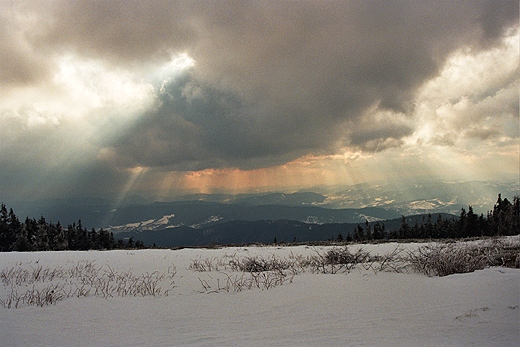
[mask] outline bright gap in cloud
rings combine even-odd
[[[187,53],[181,53],[179,54],[172,54],[172,58],[171,61],[166,65],[168,66],[173,70],[172,72],[182,71],[189,68],[194,66],[195,64],[195,60],[190,57]]]
[[[508,108],[508,103],[512,103],[518,108],[518,78],[517,74],[519,65],[519,36],[517,32],[505,38],[502,45],[487,51],[475,54],[467,50],[459,51],[448,60],[438,77],[431,80],[423,86],[418,95],[416,102],[417,107],[414,116],[417,120],[415,134],[407,139],[407,144],[414,146],[417,142],[426,143],[437,143],[444,138],[459,144],[465,140],[461,135],[470,127],[482,127],[502,124],[507,120],[502,118],[509,112],[516,112]]]
[[[151,84],[141,81],[133,74],[124,70],[116,70],[104,65],[99,61],[85,60],[72,56],[60,57],[58,64],[59,69],[54,79],[55,86],[60,89],[62,98],[58,100],[59,106],[55,109],[69,116],[74,115],[84,117],[92,117],[94,112],[101,112],[104,117],[112,117],[127,118],[144,111],[152,106],[154,99],[153,88]]]
[[[163,85],[168,82],[180,76],[184,72],[194,67],[195,65],[195,60],[190,57],[188,53],[182,52],[184,53],[170,53],[170,60],[158,67],[156,66],[152,67],[149,71],[145,72],[146,78],[151,80],[153,84]]]

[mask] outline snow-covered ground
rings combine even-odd
[[[284,278],[282,285],[258,288],[250,278],[225,266],[229,261],[258,255],[266,259],[295,259],[324,252],[331,247],[312,246],[271,247],[242,247],[215,249],[139,250],[62,252],[0,253],[0,270],[28,269],[32,275],[35,269],[56,269],[56,273],[67,274],[87,264],[100,273],[127,274],[136,278],[144,274],[164,274],[155,295],[141,296],[117,296],[105,298],[92,292],[85,296],[70,297],[42,307],[20,304],[18,308],[0,307],[0,345],[5,346],[520,346],[520,269],[493,267],[469,273],[438,277],[430,277],[409,271],[402,273],[382,271],[357,266],[347,273],[327,274],[306,271]],[[57,283],[71,292],[79,290],[82,283],[58,276],[50,282],[50,276],[46,282],[0,285],[0,299],[5,300],[9,293],[28,291]],[[420,244],[362,245],[363,249],[373,254],[388,254],[399,248],[405,252],[418,248]],[[194,271],[193,264],[207,261],[220,269],[204,272]],[[242,280],[252,285],[251,289],[233,287]]]

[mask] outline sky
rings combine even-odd
[[[71,196],[140,196],[157,199],[187,192],[287,191],[321,186],[398,180],[409,183],[420,177],[443,180],[519,180],[519,1],[364,1],[60,1],[0,1],[0,201]]]

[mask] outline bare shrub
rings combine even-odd
[[[53,281],[56,278],[64,278],[64,272],[61,267],[53,268],[44,268],[39,265],[35,267],[31,267],[30,266],[31,270],[25,269],[21,267],[15,267],[7,268],[3,269],[0,273],[0,280],[4,286],[15,285],[19,286],[23,284],[31,284],[37,282]]]
[[[201,259],[192,259],[188,269],[199,272],[224,271],[228,269],[233,266],[237,258],[235,254],[231,255],[231,256],[226,254],[222,257],[216,257]]]
[[[17,308],[20,302],[23,298],[23,295],[19,295],[17,291],[13,289],[13,291],[7,295],[4,299],[0,299],[0,305],[4,307],[5,308],[10,308],[14,307]]]
[[[22,304],[32,306],[42,306],[54,304],[58,301],[72,297],[98,296],[106,299],[115,296],[154,296],[167,295],[175,287],[174,278],[177,269],[173,263],[168,269],[167,273],[156,271],[135,276],[130,270],[123,272],[117,272],[107,265],[99,266],[90,261],[79,261],[66,270],[61,267],[51,268],[45,268],[41,266],[31,267],[31,271],[20,266],[3,269],[0,273],[0,278],[4,288],[8,288],[8,293],[4,298],[0,298],[0,306],[7,308],[16,308]],[[163,280],[169,280],[169,285],[166,290],[162,289]],[[21,293],[18,290],[32,284],[32,288]]]
[[[208,269],[204,261],[199,259],[194,259],[196,260],[191,260],[191,262],[188,268],[191,270],[199,272],[204,272],[208,271]]]
[[[355,253],[351,253],[348,248],[348,245],[341,248],[335,247],[323,254],[316,251],[316,255],[311,262],[311,265],[317,273],[329,273],[333,274],[341,272],[350,272],[356,265],[361,264],[367,269],[372,267],[372,262],[375,260],[371,258],[370,254],[362,249],[358,249]]]
[[[214,279],[211,276],[209,280],[198,278],[198,279],[203,288],[202,293],[215,293],[223,291],[230,292],[239,292],[243,290],[250,290],[254,288],[262,290],[268,290],[274,287],[282,285],[287,282],[292,282],[294,275],[281,271],[263,271],[261,272],[244,272],[232,274],[222,272],[220,273],[226,277],[222,282],[220,278]],[[215,281],[217,283],[212,285]]]
[[[204,259],[198,259],[192,260],[189,266],[189,269],[195,271],[199,272],[203,272],[220,271],[221,267],[226,267],[226,265],[221,263],[218,258],[208,258]]]
[[[63,288],[60,284],[54,285],[49,285],[41,289],[34,287],[26,292],[21,301],[27,305],[37,306],[42,307],[48,305],[55,304],[56,302],[65,298],[65,294]]]
[[[488,266],[500,266],[514,268],[520,268],[520,242],[511,238],[498,238],[485,241],[481,241],[477,246],[481,252],[485,253],[489,263]]]
[[[239,260],[235,263],[240,271],[249,272],[260,272],[278,270],[285,270],[291,267],[291,263],[285,259],[280,259],[272,255],[272,257],[266,259],[260,256],[248,257]]]
[[[232,256],[226,255],[222,258],[192,259],[188,269],[198,272],[223,271],[246,272],[255,272],[289,270],[295,273],[302,271],[303,266],[297,264],[299,260],[295,257],[287,259],[283,258],[278,258],[274,255],[267,258],[260,256],[249,256],[242,258],[238,257],[235,253]]]
[[[385,255],[379,256],[374,257],[374,271],[390,271],[400,273],[406,271],[409,263],[405,256],[402,256],[404,249],[398,246],[393,250],[393,251]]]
[[[5,299],[0,299],[0,305],[6,308],[18,308],[20,304],[36,306],[42,307],[48,305],[54,304],[59,301],[65,298],[66,294],[62,284],[50,284],[42,288],[37,288],[36,285],[22,293],[18,293],[17,288],[13,287],[11,292],[7,295]]]
[[[517,242],[509,243],[503,240],[483,241],[476,243],[461,243],[433,244],[420,247],[416,252],[410,252],[408,258],[410,263],[414,270],[429,276],[444,276],[457,273],[464,273],[471,272],[493,266],[518,267],[520,258],[520,243]]]
[[[291,266],[290,269],[294,275],[304,272],[308,269],[311,268],[314,263],[314,257],[310,256],[306,256],[299,254],[295,254],[291,251],[290,255],[289,256],[289,261],[291,262]]]
[[[486,264],[480,259],[476,260],[466,256],[460,249],[455,248],[453,244],[439,244],[435,245],[429,245],[421,247],[415,252],[409,252],[409,259],[413,268],[419,272],[429,276],[444,276],[456,273],[462,273],[484,268]]]
[[[216,270],[226,278],[221,277],[214,279],[208,275],[208,279],[204,279],[198,278],[203,290],[201,292],[205,293],[228,292],[238,292],[255,288],[266,290],[283,284],[288,281],[292,282],[294,275],[301,271],[301,266],[296,265],[295,257],[288,259],[276,257],[274,254],[269,257],[255,256],[240,257],[235,254],[231,255],[226,255],[221,258],[196,259],[191,261],[188,269],[199,272],[208,272]]]

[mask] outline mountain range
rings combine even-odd
[[[283,219],[279,220],[259,220],[255,221],[233,220],[216,224],[210,224],[198,227],[188,226],[182,226],[171,228],[143,229],[127,229],[116,234],[118,238],[139,240],[148,246],[154,245],[158,247],[175,247],[198,246],[216,244],[220,245],[262,243],[260,244],[298,242],[315,242],[331,240],[335,240],[340,236],[345,237],[352,234],[359,223],[327,223],[319,224],[309,223],[293,220]],[[372,227],[376,223],[380,223],[385,226],[385,230],[389,231],[398,229],[402,221],[402,217],[378,222],[369,222]],[[415,215],[406,217],[406,221],[410,225],[426,220],[427,215]],[[446,214],[432,214],[431,218],[435,221],[440,215],[444,218],[452,217]]]
[[[96,197],[47,199],[30,202],[17,202],[10,204],[20,217],[38,218],[43,215],[50,222],[60,222],[65,226],[81,220],[83,226],[90,228],[103,228],[113,232],[118,237],[134,237],[155,244],[150,235],[159,240],[173,238],[188,245],[214,241],[233,243],[249,240],[270,241],[276,236],[290,242],[295,236],[302,241],[311,234],[315,240],[333,238],[342,230],[350,231],[359,223],[387,220],[398,220],[402,216],[440,213],[458,215],[461,209],[471,205],[476,213],[485,213],[492,209],[498,194],[511,198],[519,193],[519,182],[502,183],[473,181],[465,182],[439,182],[424,180],[405,185],[398,182],[375,185],[363,184],[345,187],[317,187],[312,191],[252,193],[248,194],[187,194],[177,196],[170,201],[149,201],[137,195],[118,200]],[[257,239],[248,236],[255,234]]]

